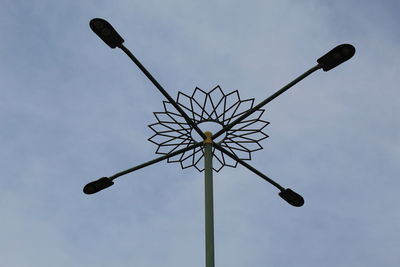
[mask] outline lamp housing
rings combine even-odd
[[[288,188],[283,190],[279,193],[279,196],[289,203],[291,205],[296,207],[300,207],[304,205],[304,198],[300,195],[292,190]]]
[[[342,44],[337,46],[327,53],[318,59],[317,61],[321,66],[324,71],[328,71],[348,60],[354,55],[356,51],[354,46],[350,44]]]
[[[124,41],[124,40],[113,27],[110,23],[103,19],[99,18],[95,18],[91,20],[89,24],[94,33],[100,37],[107,45],[114,49],[115,48],[121,46]]]
[[[114,183],[112,180],[107,177],[103,177],[95,181],[89,183],[83,188],[83,192],[86,194],[93,194],[98,192],[113,185]]]

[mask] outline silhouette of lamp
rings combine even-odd
[[[205,219],[206,267],[214,267],[214,234],[213,201],[213,171],[219,172],[224,166],[236,167],[239,163],[280,190],[279,196],[293,206],[300,207],[305,203],[303,197],[289,188],[285,188],[264,174],[247,163],[246,160],[251,160],[251,153],[262,149],[260,142],[269,136],[262,131],[270,123],[261,119],[264,112],[262,107],[305,78],[319,69],[329,71],[352,57],[355,53],[355,48],[349,44],[343,44],[336,47],[318,59],[316,65],[295,79],[255,106],[254,99],[241,100],[238,91],[226,93],[218,86],[207,92],[199,88],[195,89],[191,96],[179,91],[176,102],[139,61],[123,44],[124,40],[108,22],[103,19],[96,18],[90,21],[90,27],[106,44],[112,48],[118,47],[127,54],[130,58],[165,97],[168,101],[163,101],[164,110],[160,112],[153,112],[158,122],[148,125],[155,133],[148,140],[158,146],[156,153],[162,156],[115,174],[109,177],[103,177],[86,185],[83,189],[84,194],[93,194],[111,186],[116,178],[164,160],[170,163],[180,163],[182,169],[192,167],[205,174]],[[217,129],[216,133],[202,130],[204,124],[211,124]]]

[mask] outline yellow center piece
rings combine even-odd
[[[206,135],[206,139],[204,139],[203,144],[212,144],[213,142],[211,138],[212,137],[212,133],[210,131],[206,131],[207,132],[204,132],[205,137]]]

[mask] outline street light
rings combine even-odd
[[[303,206],[304,202],[304,198],[300,195],[292,190],[288,188],[280,192],[279,195],[280,196],[286,201],[290,204],[296,207],[300,207]]]
[[[318,59],[317,61],[321,66],[324,71],[328,71],[334,68],[344,62],[348,60],[355,54],[355,47],[349,44],[342,44],[338,46],[337,46],[323,56]]]
[[[103,177],[95,181],[89,183],[83,188],[83,192],[86,194],[93,194],[98,192],[113,185],[115,183],[107,177]]]
[[[120,47],[124,41],[124,40],[117,32],[112,26],[112,25],[105,20],[100,18],[96,18],[91,20],[89,24],[91,29],[109,46],[112,48]]]
[[[115,174],[109,177],[103,177],[86,185],[83,190],[85,194],[94,194],[114,184],[113,180],[124,175],[164,160],[180,163],[182,168],[194,167],[200,171],[205,171],[205,230],[206,252],[206,267],[214,267],[213,184],[213,169],[217,172],[225,166],[236,167],[239,163],[272,185],[279,189],[279,196],[291,205],[297,207],[303,206],[304,200],[302,196],[290,189],[282,186],[266,175],[248,164],[245,160],[250,160],[252,152],[263,149],[259,142],[268,137],[262,130],[268,123],[260,118],[264,112],[262,107],[305,78],[320,69],[328,71],[351,58],[355,52],[355,48],[349,44],[339,45],[317,60],[317,64],[258,104],[254,106],[254,99],[241,99],[237,91],[226,93],[218,86],[208,92],[206,92],[197,87],[191,96],[179,91],[176,102],[141,63],[123,44],[124,40],[106,20],[97,18],[90,21],[90,27],[106,44],[112,48],[118,47],[131,59],[168,101],[164,101],[164,112],[154,112],[158,122],[148,126],[156,133],[148,140],[159,146],[156,152],[162,156]],[[199,125],[204,122],[213,122],[223,127],[214,134],[208,131],[203,132]],[[192,134],[193,130],[203,139],[197,142]],[[164,138],[164,141],[156,141],[160,137]],[[223,136],[222,141],[214,141]],[[199,166],[204,159],[204,167]],[[228,99],[235,99],[230,104]],[[185,105],[185,101],[191,105]]]

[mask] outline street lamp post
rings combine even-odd
[[[213,142],[211,138],[212,137],[212,133],[206,130],[205,134],[206,138],[203,143],[204,143],[204,165],[205,178],[204,182],[205,192],[205,245],[206,263],[206,267],[215,267],[214,242],[214,220],[213,197],[213,169],[212,162],[213,158],[212,147]]]
[[[239,164],[245,167],[280,190],[279,196],[293,206],[300,207],[305,203],[303,197],[289,188],[285,188],[269,177],[246,162],[251,159],[251,153],[262,148],[259,142],[269,136],[261,131],[268,123],[260,118],[264,111],[262,107],[319,69],[329,71],[352,57],[356,50],[351,44],[343,44],[336,47],[318,59],[316,65],[283,87],[257,105],[253,105],[254,99],[241,100],[237,91],[225,94],[219,86],[206,93],[198,87],[191,96],[179,92],[176,102],[133,54],[123,45],[124,40],[117,32],[110,23],[103,19],[96,18],[90,21],[90,28],[111,48],[120,48],[137,66],[163,95],[168,100],[163,102],[165,112],[154,112],[158,122],[148,126],[156,133],[148,140],[159,146],[156,152],[162,156],[107,177],[103,177],[86,185],[82,191],[86,194],[93,194],[113,185],[116,178],[164,160],[171,162],[179,162],[182,168],[194,167],[200,171],[205,171],[205,262],[206,267],[215,267],[214,242],[213,180],[213,170],[218,171],[225,166],[235,167]],[[209,131],[204,131],[198,126],[205,122],[210,122],[220,125],[222,128],[214,134]],[[202,140],[197,140],[193,136],[193,131],[199,135]],[[200,161],[204,159],[204,168],[200,167]],[[183,99],[190,103],[190,106],[185,106]],[[156,141],[160,136],[165,141]],[[218,138],[223,139],[217,142]],[[228,102],[233,98],[233,102]]]

